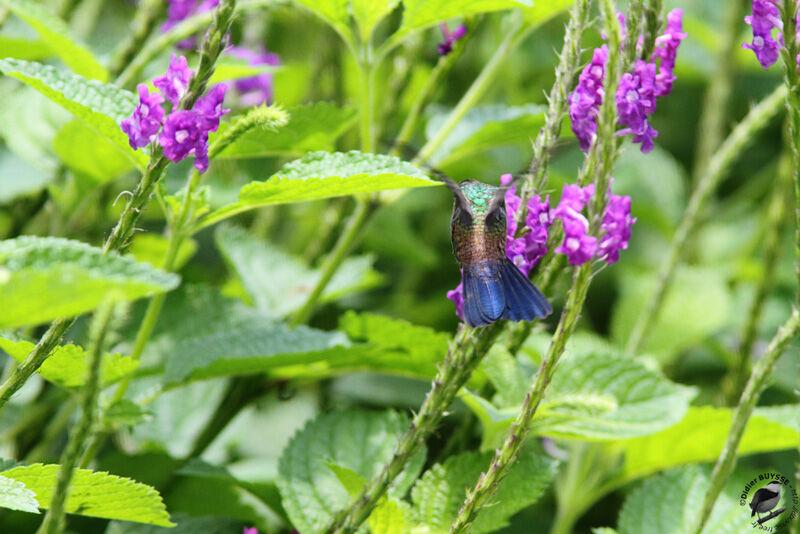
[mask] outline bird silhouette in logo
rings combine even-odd
[[[781,484],[776,481],[772,481],[766,486],[756,491],[749,505],[752,511],[751,516],[752,517],[758,513],[760,521],[760,514],[768,512],[774,508],[778,503],[780,499],[781,489]]]

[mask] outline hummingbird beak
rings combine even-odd
[[[455,182],[449,178],[445,176],[440,176],[445,185],[449,188],[453,195],[457,203],[462,210],[472,216],[472,211],[459,185]]]

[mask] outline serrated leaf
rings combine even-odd
[[[399,2],[399,0],[350,0],[350,9],[360,31],[361,41],[364,43],[369,43],[373,31],[376,25],[385,17],[392,12]]]
[[[120,477],[103,472],[94,472],[83,469],[75,469],[65,506],[66,512],[100,518],[125,520],[164,526],[172,526],[167,512],[161,497],[155,489],[127,478]],[[0,475],[21,482],[34,493],[41,507],[48,508],[55,488],[60,465],[33,464],[28,466],[22,466],[3,471]]]
[[[124,119],[131,116],[138,102],[137,97],[128,91],[74,74],[58,70],[52,66],[15,59],[1,59],[0,64],[0,71],[21,81],[38,91],[71,113],[88,127],[109,141],[124,155],[141,170],[146,166],[148,158],[142,151],[134,151],[130,146],[128,139],[118,124]]]
[[[128,158],[111,142],[88,127],[82,122],[78,120],[72,120],[63,126],[56,135],[53,142],[53,148],[63,163],[73,170],[80,172],[93,179],[96,183],[101,184],[109,181],[134,168],[134,163]]]
[[[199,227],[205,227],[242,212],[262,206],[305,201],[386,190],[441,185],[427,178],[425,173],[412,165],[395,157],[351,151],[346,153],[315,152],[287,164],[267,181],[247,184],[240,190],[238,202],[219,209],[202,220]]]
[[[24,236],[0,242],[0,300],[4,305],[0,312],[0,327],[7,328],[39,324],[56,318],[75,316],[92,310],[109,297],[126,300],[132,300],[170,290],[178,285],[179,279],[176,275],[163,272],[115,253],[103,254],[102,250],[76,241],[57,238]]]
[[[621,510],[618,528],[619,534],[693,534],[693,523],[700,512],[709,483],[709,469],[694,466],[690,466],[668,472],[646,481],[629,495]],[[750,510],[745,506],[740,506],[738,495],[740,488],[734,483],[729,483],[717,500],[710,518],[702,532],[706,534],[738,534],[749,531]]]
[[[94,79],[104,82],[108,79],[108,72],[94,57],[87,46],[68,36],[69,31],[64,21],[48,11],[43,5],[30,1],[0,0],[0,4],[4,6],[31,26],[48,46],[56,54],[76,73],[87,78]]]
[[[303,6],[322,19],[334,29],[347,42],[352,46],[353,35],[350,29],[349,22],[348,5],[350,0],[294,0],[299,4]]]
[[[414,530],[415,524],[413,517],[413,512],[410,505],[404,501],[394,498],[387,498],[383,497],[370,515],[367,521],[371,534],[405,534],[418,532],[420,534],[421,532]]]
[[[42,40],[34,40],[25,38],[0,35],[0,57],[7,58],[13,58],[27,60],[38,60],[46,58],[53,54],[51,47]]]
[[[391,42],[398,42],[410,33],[456,17],[464,17],[470,15],[533,5],[532,0],[403,0],[403,18],[401,26],[391,38]]]
[[[71,388],[79,387],[85,384],[89,362],[91,355],[80,346],[70,344],[57,346],[37,371],[40,376],[49,381],[62,387]],[[102,378],[102,385],[109,385],[132,373],[138,367],[139,363],[131,358],[117,353],[113,354],[106,353],[103,357]],[[19,362],[23,362],[35,347],[34,343],[23,340],[12,340],[0,336],[0,348]]]
[[[536,105],[530,105],[514,107],[499,105],[492,105],[470,109],[458,123],[453,130],[444,140],[431,159],[431,164],[435,166],[445,166],[453,162],[496,147],[517,144],[529,145],[536,137],[540,128],[544,125],[544,107]],[[429,138],[439,130],[449,115],[449,110],[439,110],[433,114],[426,127],[426,132]]]
[[[492,453],[468,452],[449,457],[443,464],[435,464],[418,480],[412,491],[413,506],[416,520],[438,531],[449,531],[450,524],[454,521],[466,495],[466,490],[473,487],[481,472],[491,463]],[[538,500],[555,475],[558,462],[541,453],[524,448],[499,487],[491,505],[484,507],[471,528],[477,534],[492,532],[506,526],[510,517]]]
[[[39,505],[34,492],[26,488],[25,484],[19,481],[4,476],[0,476],[0,507],[32,513],[39,513]]]
[[[717,459],[727,438],[732,419],[732,409],[707,406],[690,407],[686,415],[678,424],[652,435],[620,442],[616,445],[624,454],[624,466],[620,475],[623,479],[630,480],[645,476],[660,470],[689,463],[713,461]],[[762,410],[767,410],[767,415],[774,415],[769,408],[757,408],[748,423],[737,451],[739,456],[757,453],[795,448],[800,440],[800,430],[768,419],[759,415]]]
[[[408,418],[393,412],[376,413],[359,410],[347,410],[323,415],[310,422],[290,440],[279,461],[279,471],[278,486],[283,500],[283,504],[294,526],[304,533],[321,533],[326,523],[334,512],[345,508],[350,501],[350,496],[337,477],[323,462],[328,461],[348,469],[364,479],[369,479],[378,474],[384,463],[391,458],[400,436],[407,429]],[[389,491],[390,496],[402,497],[420,473],[426,453],[422,450],[410,460],[405,470],[394,482]]]
[[[278,131],[267,129],[251,129],[219,153],[219,158],[250,158],[281,155],[301,155],[310,151],[329,150],[333,148],[334,142],[354,124],[357,117],[356,109],[350,108],[343,108],[324,102],[318,102],[308,105],[287,107],[289,122]],[[218,135],[222,135],[230,125],[222,123]]]
[[[367,480],[350,469],[339,465],[333,462],[328,462],[324,461],[323,464],[331,470],[351,497],[357,496],[362,487],[367,483]]]
[[[556,437],[595,440],[613,440],[635,437],[655,433],[680,421],[687,412],[689,402],[696,394],[694,389],[670,382],[660,374],[647,368],[638,361],[612,353],[586,353],[573,355],[563,359],[558,367],[536,416],[533,429],[536,434]],[[462,399],[476,414],[484,426],[483,450],[492,449],[502,437],[519,411],[520,405],[496,407],[489,401],[467,392]]]
[[[322,274],[319,269],[311,269],[300,260],[282,251],[270,243],[257,238],[240,227],[223,225],[215,231],[215,240],[220,251],[238,276],[256,308],[274,317],[282,317],[300,308],[305,302]],[[345,259],[322,293],[321,302],[328,302],[345,295],[366,290],[379,284],[382,280],[379,274],[372,269],[373,258],[369,256],[356,256]]]
[[[500,406],[509,406],[518,405],[523,402],[529,386],[529,380],[518,366],[516,361],[507,348],[499,344],[494,344],[480,363],[481,367],[494,387],[500,401]]]

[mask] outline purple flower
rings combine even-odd
[[[170,63],[169,67],[164,76],[158,77],[153,80],[153,84],[164,96],[169,101],[175,106],[187,91],[189,82],[194,71],[188,68],[187,61],[185,57],[173,54]]]
[[[555,252],[566,255],[571,265],[576,266],[582,265],[593,258],[597,249],[597,239],[587,234],[588,225],[583,224],[582,220],[567,218],[562,218],[565,235],[564,241],[559,247],[555,249]]]
[[[216,131],[219,127],[220,117],[224,114],[228,113],[231,109],[223,109],[222,106],[227,88],[226,84],[217,84],[195,103],[193,110],[199,114],[202,128],[208,132]]]
[[[670,93],[675,80],[674,71],[678,48],[682,40],[686,38],[687,34],[682,31],[682,21],[683,9],[672,9],[667,16],[667,28],[664,34],[658,37],[655,42],[656,47],[653,54],[653,62],[658,61],[658,71],[655,82],[655,95],[660,97]]]
[[[273,96],[273,75],[270,71],[259,75],[241,79],[234,81],[234,87],[241,95],[241,102],[245,107],[271,103]],[[258,52],[242,47],[230,47],[227,52],[235,57],[245,60],[251,65],[269,65],[276,66],[280,65],[280,57],[276,54],[267,52],[263,47],[259,47]]]
[[[616,93],[616,101],[619,124],[628,128],[619,131],[619,135],[634,134],[634,142],[642,142],[642,152],[647,153],[653,148],[652,138],[658,134],[648,122],[647,116],[655,112],[656,106],[656,93],[655,89],[656,75],[656,65],[639,60],[633,73],[625,73],[622,77]]]
[[[204,117],[195,110],[180,110],[172,113],[167,118],[159,138],[159,144],[164,148],[164,156],[175,162],[180,161],[190,155],[195,155],[194,167],[202,174],[208,167],[208,130],[204,128]]]
[[[451,34],[445,22],[439,25],[444,38],[444,41],[440,43],[437,48],[438,53],[442,56],[445,56],[451,52],[453,48],[453,44],[467,33],[466,25],[460,24]]]
[[[778,7],[768,0],[753,0],[752,7],[752,15],[745,16],[744,21],[753,28],[753,38],[751,43],[744,43],[743,48],[753,50],[760,64],[766,69],[777,61],[779,44],[782,44],[782,37],[779,32],[783,28]],[[781,42],[772,37],[773,28],[778,28],[778,38]]]
[[[124,133],[128,135],[130,145],[134,150],[145,146],[154,140],[164,120],[164,110],[160,105],[164,100],[162,96],[156,92],[150,94],[147,85],[140,83],[137,87],[140,99],[140,103],[135,109],[132,117],[125,119],[121,122],[121,127]]]
[[[446,296],[453,302],[456,307],[456,313],[459,318],[463,321],[464,320],[463,307],[463,282],[459,282],[458,286],[454,289],[447,292]],[[463,269],[461,273],[463,281]]]
[[[202,0],[198,6],[197,0],[167,0],[168,5],[167,14],[167,20],[162,27],[162,32],[166,32],[187,18],[191,15],[211,10],[218,5],[219,0]]]
[[[579,141],[581,150],[585,151],[589,149],[596,136],[597,127],[596,120],[597,112],[603,97],[603,80],[605,73],[605,66],[608,56],[608,46],[604,45],[594,50],[592,61],[585,67],[580,75],[578,84],[570,98],[570,108],[569,113],[572,124],[572,129]]]
[[[619,260],[619,251],[627,248],[631,233],[631,227],[637,220],[631,216],[631,197],[609,194],[608,202],[601,226],[601,236],[597,251],[598,257],[611,265]]]
[[[244,527],[243,534],[258,534],[258,531],[256,527]]]
[[[527,276],[547,252],[546,242],[551,221],[549,205],[549,195],[543,202],[538,195],[531,198],[527,204],[528,211],[525,223],[529,231],[523,236],[516,239],[517,228],[516,215],[521,205],[521,199],[516,193],[516,187],[512,184],[506,192],[505,196],[507,217],[507,230],[506,253],[508,258]],[[506,186],[513,183],[512,174],[503,174],[501,178],[501,184]]]

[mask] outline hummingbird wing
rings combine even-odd
[[[552,307],[535,285],[521,272],[515,264],[506,258],[501,269],[501,276],[506,303],[506,310],[502,317],[515,321],[532,321],[537,318],[542,318],[552,313]]]

